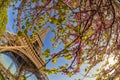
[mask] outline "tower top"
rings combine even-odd
[[[43,40],[50,29],[50,27],[48,27],[40,33],[38,34],[40,37],[42,41],[43,41]]]
[[[41,52],[41,51],[43,44],[44,46],[43,41],[46,35],[50,29],[50,27],[48,27],[40,33],[36,34],[33,38],[34,39],[32,43],[35,48],[35,49],[39,55]]]

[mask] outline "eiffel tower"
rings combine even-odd
[[[41,51],[43,44],[43,40],[45,36],[48,32],[50,29],[49,27],[39,33],[33,36],[29,36],[25,34],[22,36],[17,36],[17,35],[7,31],[2,37],[1,41],[0,42],[0,80],[48,80],[48,79],[45,73],[43,71],[42,73],[41,67],[45,64],[43,60],[42,61],[40,54],[41,56]],[[3,61],[5,60],[8,61],[9,62],[5,62],[7,63],[5,64]],[[8,58],[4,58],[7,57],[11,60],[6,60]],[[8,65],[8,67],[4,66],[7,64]],[[3,60],[2,61],[2,58],[5,59]],[[9,63],[9,66],[8,64]]]

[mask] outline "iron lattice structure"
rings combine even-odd
[[[43,40],[45,36],[49,30],[50,29],[48,26],[48,28],[44,30],[40,33],[37,34],[33,36],[29,36],[25,34],[22,36],[17,36],[14,34],[10,32],[6,32],[2,37],[1,41],[0,42],[0,54],[4,54],[4,53],[11,58],[14,62],[15,63],[11,63],[8,68],[4,68],[6,67],[1,64],[0,65],[0,74],[2,74],[2,76],[3,76],[5,80],[24,80],[20,78],[25,78],[20,76],[24,75],[23,74],[24,72],[24,74],[28,72],[30,72],[30,73],[35,75],[37,79],[38,80],[48,80],[47,76],[46,75],[46,74],[41,71],[41,67],[45,64],[43,60],[41,59],[40,54],[41,56],[41,51],[43,44]],[[10,70],[12,68],[12,64],[16,63],[14,64],[16,64],[17,69],[15,73],[13,75]],[[30,38],[31,37],[33,38]]]

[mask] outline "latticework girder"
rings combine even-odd
[[[42,66],[43,68],[44,62],[41,58],[40,56],[41,52],[41,51],[43,44],[42,42],[45,36],[49,30],[51,28],[47,28],[47,29],[43,31],[39,34],[37,34],[31,38],[34,38],[33,41],[31,41],[29,36],[25,34],[22,36],[18,36],[10,32],[6,32],[3,36],[2,40],[0,42],[0,53],[3,54],[7,52],[13,54],[11,55],[15,56],[13,57],[18,59],[13,59],[16,64],[18,65],[18,69],[16,74],[11,74],[9,70],[5,69],[3,65],[1,63],[0,68],[0,72],[3,76],[5,79],[6,80],[16,80],[17,77],[17,80],[21,78],[18,77],[20,77],[22,73],[26,71],[30,72],[36,76],[37,78],[37,80],[48,80],[48,79],[45,73],[44,74],[41,70]],[[10,69],[12,66],[11,64]],[[18,57],[20,58],[17,58]],[[16,60],[18,61],[15,61]]]

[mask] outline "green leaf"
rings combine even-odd
[[[101,78],[97,78],[96,80],[103,80]]]
[[[52,46],[55,50],[58,46],[58,44],[53,44]]]
[[[55,38],[51,38],[50,41],[53,42],[55,41]]]
[[[20,78],[20,80],[26,80],[26,76],[25,75],[21,75]]]
[[[0,80],[5,80],[2,74],[0,72]]]
[[[64,29],[60,29],[59,33],[60,32],[62,34],[64,34],[66,30]]]
[[[63,57],[68,60],[72,59],[72,55],[70,54],[68,54]]]
[[[56,74],[60,71],[59,70],[55,68],[51,68],[52,73]]]
[[[58,58],[56,57],[52,59],[52,63],[56,64],[55,63],[57,62]]]
[[[51,75],[52,73],[52,71],[48,69],[45,69],[44,67],[43,71],[48,74]]]
[[[62,70],[65,70],[67,68],[64,66],[60,66],[58,67]]]
[[[23,32],[19,31],[17,34],[18,36],[22,36]]]
[[[47,59],[50,55],[50,49],[46,49],[42,55],[46,57]]]
[[[66,48],[63,52],[65,54],[69,52]]]
[[[49,22],[53,24],[57,24],[58,20],[59,19],[54,18],[50,18],[52,19],[49,19]]]
[[[8,21],[7,10],[7,8],[2,8],[3,5],[1,3],[0,12],[0,35],[4,34],[5,30],[6,30],[6,26]],[[1,0],[1,2],[2,2],[2,1]]]
[[[70,71],[67,75],[69,76],[67,77],[70,77],[74,74],[71,72]]]
[[[86,34],[85,36],[82,37],[82,40],[86,40],[87,38]]]

